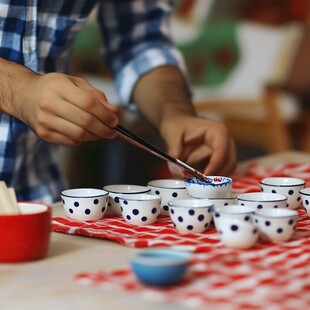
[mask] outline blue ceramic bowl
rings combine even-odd
[[[131,265],[132,269],[140,281],[147,285],[158,286],[166,286],[173,285],[179,283],[184,275],[186,270],[188,266],[188,262],[190,258],[190,253],[165,249],[153,249],[140,252],[134,255],[131,260]]]

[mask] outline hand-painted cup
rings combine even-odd
[[[188,195],[192,198],[222,198],[231,196],[232,184],[232,179],[228,177],[220,176],[207,176],[208,178],[206,181],[195,178],[189,178],[185,179],[185,184],[187,189]]]

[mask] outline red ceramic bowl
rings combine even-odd
[[[0,262],[23,262],[36,260],[44,257],[47,253],[49,247],[51,232],[51,207],[45,204],[30,202],[19,202],[18,205],[20,209],[21,213],[16,215],[0,215]]]

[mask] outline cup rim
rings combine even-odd
[[[140,251],[132,255],[131,261],[142,265],[155,266],[165,266],[170,265],[168,266],[183,264],[187,264],[192,254],[184,251],[181,251],[165,249],[157,248],[159,249],[155,249],[147,250]]]
[[[143,193],[150,192],[150,190],[147,186],[134,184],[111,184],[103,186],[103,190],[105,190],[109,192],[109,193],[120,194],[138,194]],[[117,188],[119,188],[132,187],[133,191],[126,191],[119,189],[120,190],[111,189],[112,187]],[[135,190],[135,189],[140,189],[136,191]]]
[[[85,198],[92,198],[106,196],[108,195],[108,191],[104,190],[105,189],[93,188],[70,188],[72,189],[68,189],[61,191],[60,195],[63,197],[70,198],[82,199]],[[87,191],[91,192],[88,194],[87,193],[86,195]],[[90,193],[92,192],[94,192],[94,193]],[[80,191],[80,195],[79,193]]]
[[[222,186],[232,184],[233,181],[232,178],[225,176],[217,176],[211,175],[213,176],[207,176],[208,179],[206,180],[202,180],[196,177],[190,177],[185,179],[185,184],[187,187],[191,185],[202,185],[207,186],[205,185],[210,185],[215,186],[213,185]],[[225,182],[223,182],[216,184],[212,182],[215,178],[221,178],[225,180]],[[211,181],[207,180],[209,179],[213,179]]]
[[[290,187],[301,186],[305,185],[306,181],[300,178],[290,177],[268,177],[261,180],[259,181],[260,185],[270,186],[277,187]],[[295,184],[283,184],[273,183],[276,182],[278,180],[285,180],[283,179],[287,179],[295,182],[293,183]]]
[[[166,178],[168,179],[158,179],[152,180],[147,183],[147,186],[154,188],[171,189],[186,189],[185,181],[183,180],[174,179],[170,179]],[[171,185],[167,186],[159,185],[159,183],[163,183],[164,182],[171,182]],[[177,182],[178,183],[179,182],[183,184],[183,185],[176,185]],[[175,183],[175,185],[177,186],[174,186]],[[173,185],[173,181],[174,183]]]
[[[217,218],[217,224],[220,224],[220,226],[223,222],[228,223],[234,224],[235,223],[242,224],[240,225],[251,227],[256,227],[258,226],[254,223],[250,221],[246,221],[242,219],[234,217],[219,217],[221,218]]]
[[[300,195],[309,196],[310,196],[310,188],[304,188],[299,191]]]
[[[193,196],[190,196],[194,199],[208,199],[212,201],[227,200],[236,200],[236,197],[215,197],[205,198],[201,198],[197,197],[197,198]]]
[[[193,208],[197,209],[208,208],[208,209],[213,207],[214,205],[214,203],[208,199],[206,198],[197,199],[189,198],[180,198],[178,199],[173,199],[169,201],[168,202],[168,206],[174,208],[187,208],[185,209]]]
[[[263,209],[255,210],[253,215],[255,215],[269,219],[286,218],[294,217],[298,218],[298,214],[296,210],[287,209],[281,208],[267,208]]]
[[[288,197],[282,194],[274,193],[258,192],[255,192],[251,193],[245,193],[239,194],[236,198],[238,201],[253,202],[267,203],[272,202],[287,201],[288,199]],[[265,196],[271,195],[275,197],[275,199],[263,200],[265,199],[244,198],[242,197],[247,195],[251,196],[255,196],[254,194],[258,195]],[[278,199],[276,199],[276,196],[278,196]],[[241,199],[240,197],[241,195]]]
[[[119,199],[125,201],[123,200],[132,201],[157,201],[157,200],[161,201],[161,196],[152,194],[147,194],[141,193],[143,194],[129,195],[125,194],[118,196]]]
[[[49,204],[39,202],[23,201],[19,201],[17,202],[19,209],[20,207],[20,213],[8,214],[2,214],[0,217],[3,218],[1,219],[11,217],[9,218],[22,217],[32,217],[38,215],[47,213],[51,212],[52,208]],[[25,207],[25,209],[29,207],[29,205],[32,205],[36,207],[34,211],[28,212],[23,213],[22,209]]]
[[[253,213],[256,209],[256,208],[252,206],[248,206],[244,205],[235,204],[233,205],[229,205],[213,207],[212,210],[213,213],[220,213],[233,215],[240,214],[253,214]]]

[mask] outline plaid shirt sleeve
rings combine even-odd
[[[113,72],[115,78],[117,90],[123,103],[128,103],[134,85],[140,76],[160,65],[168,64],[182,68],[182,61],[176,49],[172,45],[169,32],[169,17],[172,11],[172,1],[166,0],[56,0],[0,0],[0,57],[23,65],[34,71],[42,73],[53,72],[66,72],[70,49],[79,30],[86,21],[89,13],[99,1],[99,18],[106,47],[105,58]],[[0,112],[0,178],[15,189],[19,200],[33,200],[48,202],[59,199],[59,191],[65,187],[58,166],[57,147],[38,138],[27,125],[12,116]]]
[[[105,45],[104,58],[114,74],[116,89],[121,101],[121,105],[129,102],[132,90],[139,77],[155,68],[159,66],[168,64],[180,68],[185,74],[185,69],[181,55],[172,43],[169,25],[169,21],[173,8],[173,1],[154,0],[116,1],[111,0],[107,1],[103,1],[99,9],[99,20]]]

